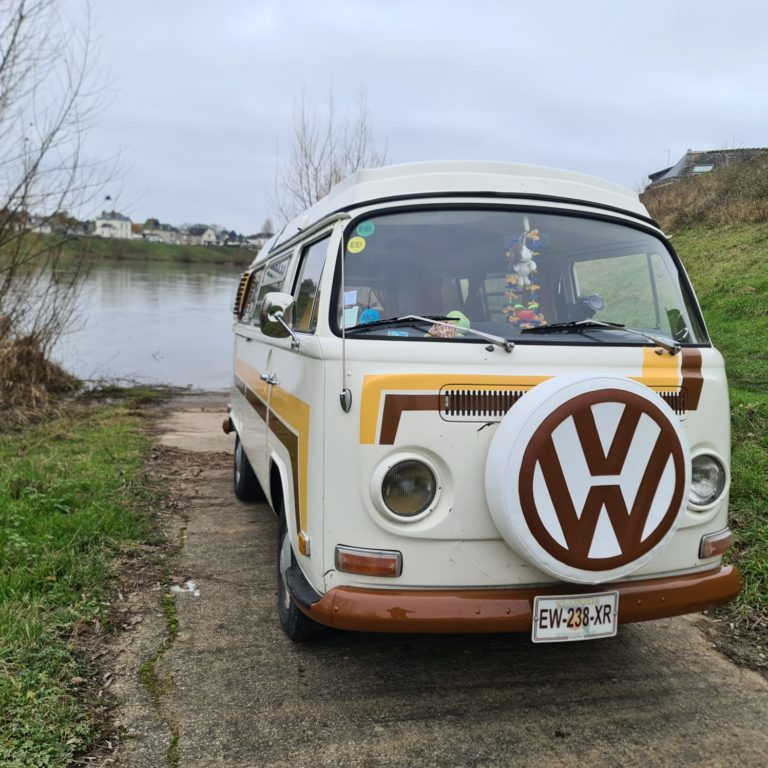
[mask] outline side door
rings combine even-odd
[[[235,384],[245,400],[240,439],[256,475],[265,490],[269,489],[267,453],[269,383],[273,340],[263,334],[260,328],[260,313],[264,295],[272,291],[278,291],[282,289],[291,256],[290,252],[274,258],[260,268],[260,274],[243,317],[235,332]]]
[[[283,288],[294,296],[293,329],[299,342],[298,349],[290,338],[274,339],[269,370],[270,379],[268,452],[283,468],[286,478],[286,510],[289,533],[299,555],[308,555],[310,536],[308,522],[311,518],[315,528],[311,537],[317,544],[320,534],[316,526],[322,521],[320,508],[322,493],[317,491],[322,487],[322,435],[324,390],[324,376],[319,342],[316,334],[319,306],[319,287],[330,242],[330,231],[301,247],[294,280]]]

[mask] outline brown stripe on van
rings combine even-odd
[[[278,416],[272,411],[269,415],[269,428],[275,436],[283,445],[288,452],[291,465],[292,481],[295,502],[294,506],[297,533],[302,530],[300,512],[299,477],[299,453],[298,438]],[[245,396],[247,401],[257,412],[260,417],[267,422],[267,410],[266,405],[242,379],[236,377],[236,387]]]
[[[402,413],[406,411],[440,411],[440,397],[438,392],[429,394],[414,394],[386,395],[384,403],[380,439],[380,444],[389,445],[394,444]]]
[[[686,406],[688,410],[696,410],[699,403],[704,380],[702,372],[702,355],[700,350],[696,348],[684,348],[681,353],[682,355],[681,370],[682,376],[682,388],[686,396]]]
[[[266,422],[267,414],[266,405],[244,381],[238,377],[236,377],[236,387],[246,399],[249,404],[254,408],[262,419]]]
[[[277,438],[284,446],[288,452],[290,460],[292,472],[292,480],[294,495],[294,507],[296,522],[296,529],[297,533],[302,531],[300,509],[299,482],[299,455],[298,436],[293,433],[284,422],[277,417],[274,412],[270,411],[269,428]]]

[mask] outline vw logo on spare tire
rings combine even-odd
[[[691,476],[687,442],[675,414],[662,398],[641,384],[628,379],[608,376],[575,375],[553,378],[538,385],[517,402],[502,420],[491,443],[486,466],[486,496],[494,523],[509,546],[546,573],[567,581],[596,584],[624,577],[646,564],[668,544],[682,517]]]

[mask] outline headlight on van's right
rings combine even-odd
[[[726,472],[721,462],[713,456],[708,454],[703,454],[692,458],[692,478],[689,496],[689,502],[697,506],[706,506],[717,500],[724,490],[726,482]]]
[[[408,518],[416,516],[427,510],[435,497],[437,489],[437,483],[434,473],[427,465],[419,461],[410,459],[401,461],[394,465],[386,472],[382,484],[382,498],[388,509],[395,515]]]

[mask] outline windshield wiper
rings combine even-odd
[[[628,327],[623,324],[592,320],[582,320],[561,323],[557,323],[522,329],[520,333],[538,333],[543,334],[561,332],[572,332],[576,333],[586,330],[594,329],[609,330],[617,330],[627,333],[631,333],[642,337],[673,355],[680,353],[681,347],[678,343],[663,340],[639,330]]]
[[[453,322],[445,322],[456,319],[448,316],[430,316],[407,315],[398,317],[373,321],[369,323],[358,324],[346,330],[346,334],[355,333],[372,327],[389,325],[412,324],[416,322],[447,327],[463,333],[470,334],[487,341],[511,353],[515,343],[510,340],[470,328],[458,327]]]
[[[374,320],[370,322],[362,323],[357,324],[345,329],[346,334],[353,333],[375,327],[392,325],[413,324],[413,320],[416,319],[431,323],[435,321],[447,321],[451,318],[441,315],[430,315],[418,318],[415,316],[407,315],[403,316]]]

